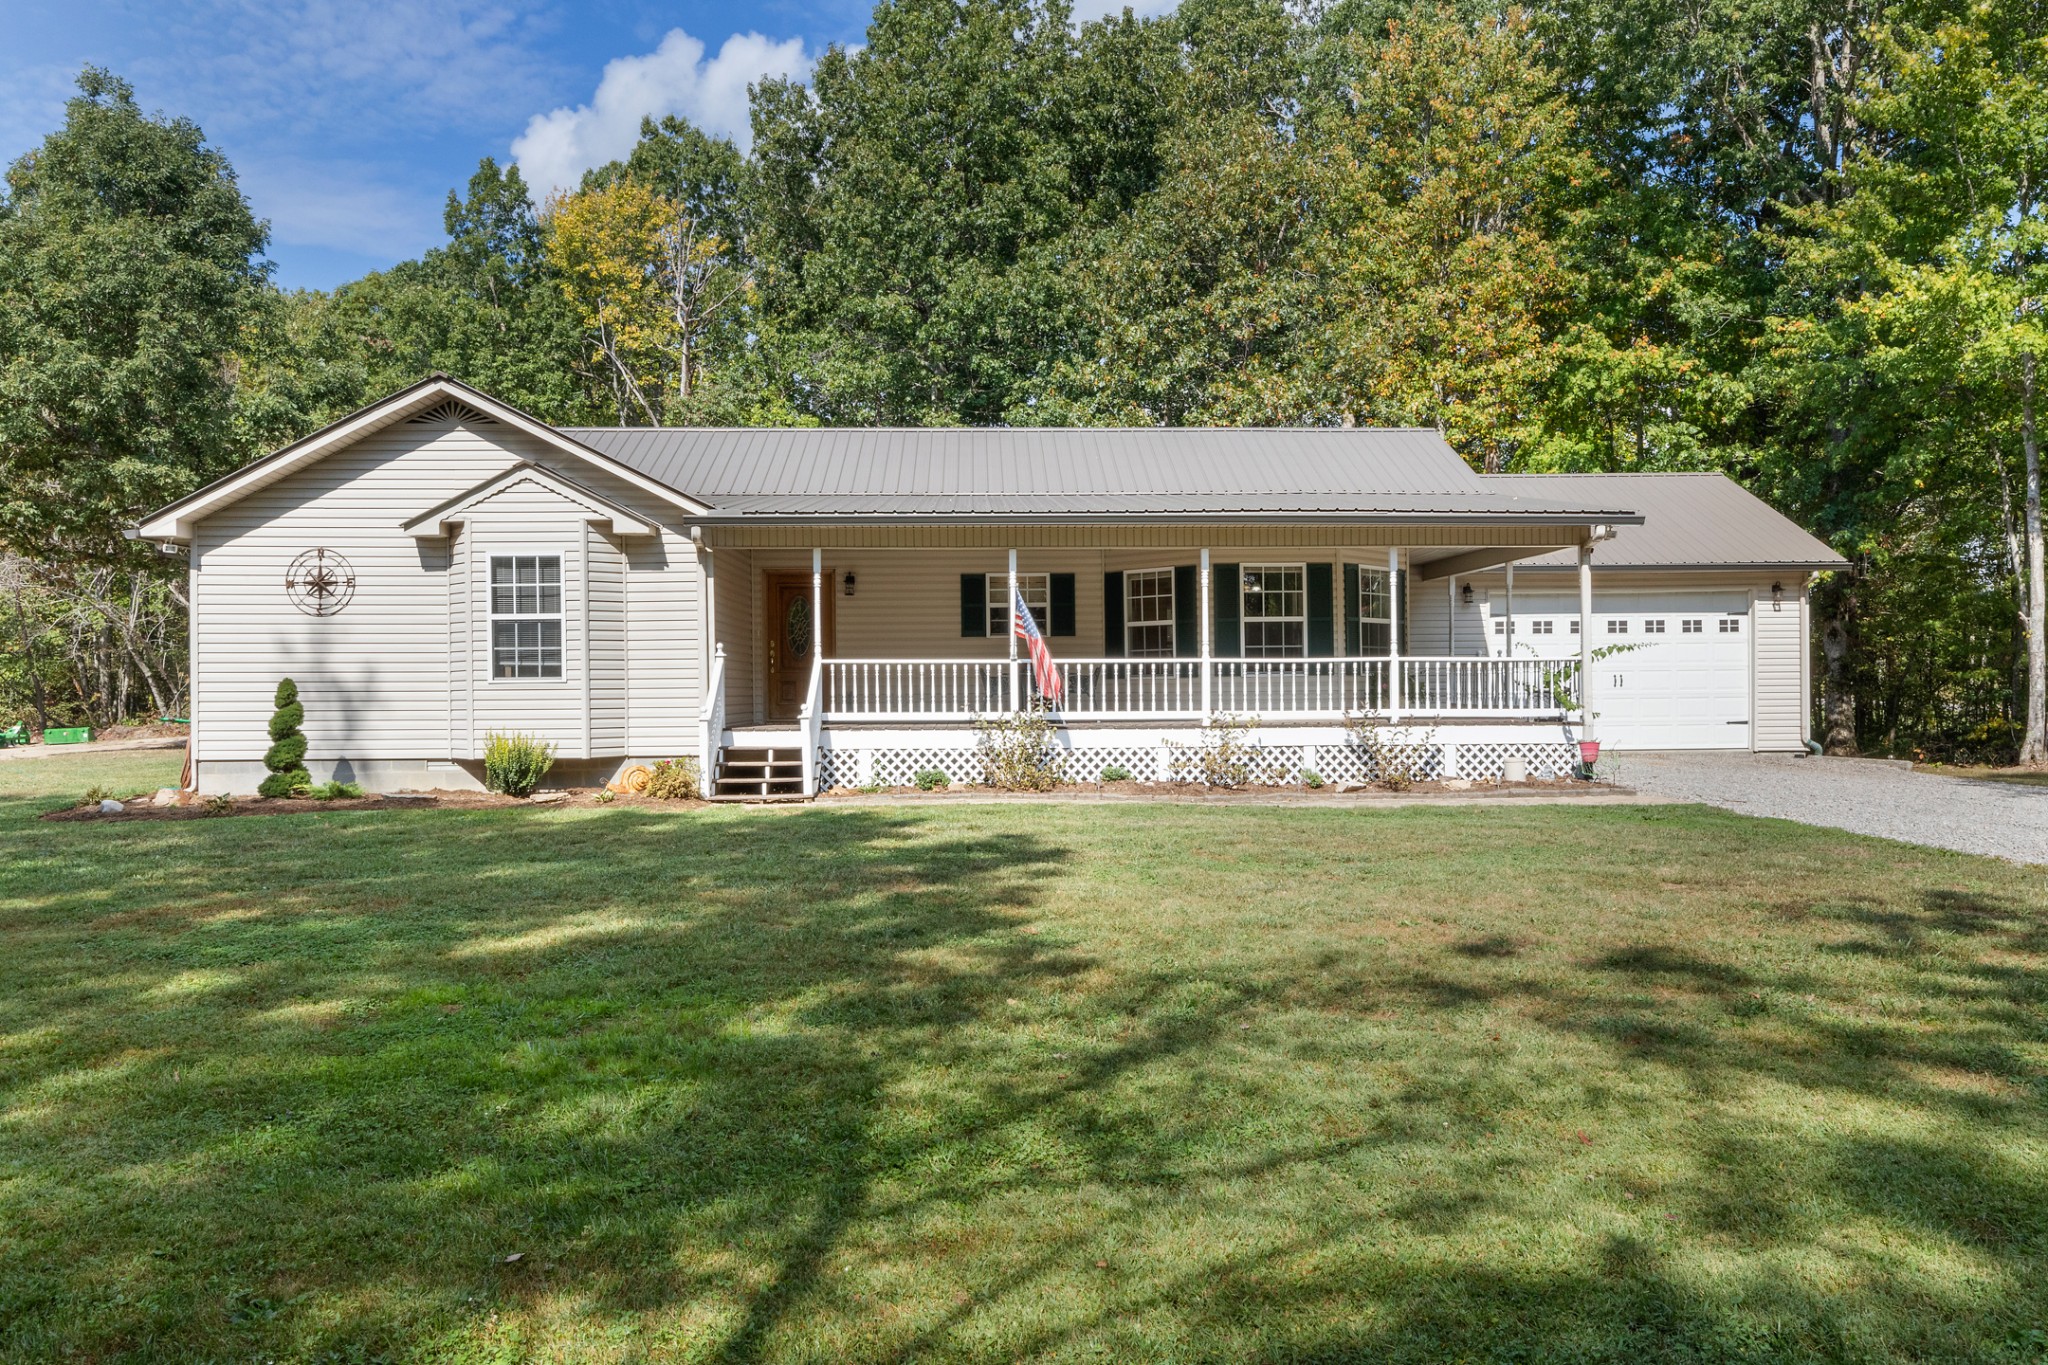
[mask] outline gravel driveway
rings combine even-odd
[[[1613,754],[1610,776],[1644,794],[1708,804],[1748,815],[1780,818],[1964,852],[1991,855],[2023,863],[2048,864],[2048,788],[1935,776],[1876,761],[1739,753]]]

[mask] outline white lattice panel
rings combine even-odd
[[[1460,743],[1458,747],[1457,768],[1459,777],[1474,780],[1498,779],[1502,772],[1504,760],[1510,757],[1522,757],[1530,777],[1563,776],[1572,771],[1577,755],[1570,744],[1559,742],[1513,742]]]
[[[885,787],[912,786],[919,772],[935,769],[946,773],[953,786],[976,785],[982,780],[982,762],[976,751],[961,749],[916,749],[891,748],[873,750],[873,780]]]
[[[1134,781],[1147,782],[1159,780],[1161,773],[1160,748],[1155,746],[1117,746],[1077,747],[1067,753],[1063,766],[1063,778],[1075,782],[1098,782],[1103,768],[1114,766],[1126,769]]]

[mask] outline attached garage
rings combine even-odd
[[[1817,572],[1846,566],[1829,548],[1724,476],[1713,474],[1493,476],[1486,483],[1533,496],[1580,496],[1594,488],[1645,513],[1644,525],[1621,527],[1593,555],[1593,647],[1611,651],[1595,662],[1590,696],[1596,736],[1614,750],[1739,749],[1797,752],[1808,739],[1810,710],[1808,590]],[[1418,648],[1501,656],[1569,658],[1579,653],[1576,560],[1556,553],[1515,564],[1511,632],[1508,573],[1495,569],[1423,586],[1410,603]]]

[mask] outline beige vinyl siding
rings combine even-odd
[[[741,549],[713,550],[716,589],[716,631],[726,651],[726,705],[729,724],[755,723],[762,711],[758,657],[761,627],[756,602],[754,552]]]
[[[704,640],[704,575],[696,547],[684,536],[665,529],[658,537],[637,537],[620,540],[623,587],[624,670],[620,685],[624,722],[618,752],[641,756],[676,754],[694,751],[706,663]]]
[[[626,559],[618,543],[587,524],[583,527],[583,546],[588,576],[589,751],[591,756],[622,756],[627,752],[628,682],[626,625]]]
[[[586,753],[586,713],[594,719],[590,748],[632,721],[622,662],[615,657],[590,676],[591,710],[584,710],[586,614],[594,604],[609,638],[626,644],[638,630],[618,546],[591,529],[589,558],[598,568],[598,601],[587,601],[583,510],[532,484],[519,484],[479,506],[473,524],[444,539],[417,540],[400,528],[408,520],[526,461],[551,465],[645,515],[664,514],[636,490],[584,468],[549,447],[505,428],[397,423],[253,492],[197,525],[193,541],[195,757],[211,762],[260,760],[276,680],[293,676],[306,706],[309,750],[323,760],[473,758],[490,726],[534,731],[561,745],[564,758]],[[488,554],[522,550],[562,553],[565,582],[565,679],[493,684],[489,677]],[[284,592],[285,571],[297,554],[319,546],[346,557],[357,581],[352,602],[336,615],[317,619],[297,611]],[[659,627],[682,639],[695,629],[696,569],[683,540],[683,562],[646,566],[645,578],[662,580],[655,604],[675,622]],[[695,665],[670,670],[680,695],[665,704],[648,700],[652,717],[695,708]]]
[[[1795,751],[1803,747],[1805,731],[1805,678],[1807,659],[1799,587],[1795,581],[1776,603],[1767,587],[1758,589],[1751,612],[1754,679],[1752,741],[1755,750],[1766,752]]]
[[[481,741],[492,732],[533,734],[556,745],[559,758],[590,757],[585,721],[591,684],[589,619],[591,607],[584,521],[579,510],[552,492],[530,483],[518,484],[476,505],[466,528],[471,550],[469,600],[471,653],[483,666],[472,675],[471,704],[479,748],[465,757],[481,757]],[[491,677],[490,560],[507,555],[556,555],[562,560],[563,636],[563,676],[557,679]]]

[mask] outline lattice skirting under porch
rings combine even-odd
[[[1426,780],[1453,776],[1470,780],[1498,779],[1506,759],[1519,756],[1533,778],[1569,773],[1576,757],[1571,744],[1553,739],[1503,742],[1440,741],[1436,743],[1386,747],[1384,754],[1405,764],[1414,776]],[[870,749],[827,748],[820,755],[820,784],[826,788],[855,788],[871,783],[885,787],[911,786],[921,771],[943,771],[955,787],[980,784],[984,771],[979,753],[972,748],[878,747]],[[1358,744],[1266,744],[1250,743],[1253,782],[1264,785],[1294,785],[1312,770],[1327,784],[1365,783],[1382,776],[1376,754]],[[1060,774],[1068,782],[1097,782],[1105,768],[1121,768],[1141,783],[1174,781],[1176,752],[1183,756],[1182,768],[1198,751],[1198,743],[1152,745],[1076,745],[1063,751]]]

